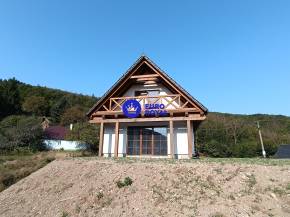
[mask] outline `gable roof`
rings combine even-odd
[[[116,81],[114,85],[105,93],[91,109],[87,112],[87,116],[90,116],[94,111],[100,107],[107,98],[112,94],[113,90],[115,90],[133,71],[136,67],[137,66],[143,62],[147,62],[156,70],[178,89],[186,95],[189,99],[191,101],[195,104],[206,114],[209,110],[196,99],[183,88],[166,73],[161,69],[148,57],[144,55],[142,55],[121,77],[120,79]]]

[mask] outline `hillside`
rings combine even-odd
[[[6,217],[11,216],[93,216],[190,216],[216,217],[237,216],[243,217],[248,216],[290,216],[290,175],[289,161],[276,161],[272,160],[262,161],[260,166],[258,160],[253,164],[246,161],[238,163],[233,161],[217,162],[208,162],[200,160],[183,161],[123,160],[113,161],[115,160],[75,158],[75,159],[56,160],[0,193],[0,216]],[[116,183],[129,177],[134,181],[131,185],[119,188]]]
[[[266,150],[268,156],[274,155],[277,149],[280,144],[290,144],[290,117],[278,115],[266,115],[262,114],[248,115],[226,114],[213,112],[208,114],[207,120],[203,122],[197,131],[195,137],[197,148],[201,155],[217,157],[248,157],[261,156],[261,147],[257,129],[256,121],[260,121],[261,128]],[[74,134],[69,138],[78,139],[82,138],[81,130],[89,128],[83,124],[87,122],[85,114],[89,109],[98,99],[97,97],[82,95],[45,87],[29,85],[13,79],[8,80],[0,80],[0,120],[4,119],[5,126],[11,122],[15,123],[12,127],[16,126],[16,119],[25,123],[27,122],[27,117],[40,117],[45,116],[49,118],[52,124],[58,124],[67,125],[71,123],[80,124],[75,130]],[[95,135],[97,134],[97,128],[87,130],[86,135],[90,135],[89,142],[94,136],[96,139],[89,144],[97,150],[98,141]],[[7,136],[1,139],[1,134],[8,134],[3,132],[3,125],[0,121],[0,150],[1,148],[1,141],[8,141]],[[23,115],[20,117],[8,118],[15,115]],[[39,119],[33,122],[40,122]],[[22,128],[26,128],[25,124]]]
[[[0,79],[0,119],[10,115],[28,115],[45,116],[50,117],[53,122],[57,123],[61,122],[62,117],[68,109],[74,108],[82,112],[83,119],[85,116],[85,114],[92,105],[97,101],[97,97],[73,93],[56,89],[38,86],[33,86],[19,81],[15,79],[3,80]]]
[[[276,151],[278,146],[282,144],[290,144],[290,117],[279,115],[268,115],[264,114],[246,115],[229,114],[219,113],[209,113],[206,121],[203,122],[197,131],[196,136],[197,149],[201,152],[214,157],[248,157],[261,156],[261,146],[256,122],[259,121],[266,151],[268,156],[272,156]]]

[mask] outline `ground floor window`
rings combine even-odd
[[[127,136],[128,139],[127,144],[127,154],[130,155],[167,155],[167,127],[128,127]]]

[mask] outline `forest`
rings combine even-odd
[[[46,149],[43,145],[43,131],[41,127],[42,118],[46,117],[50,120],[52,125],[60,125],[67,126],[71,123],[74,123],[74,129],[69,134],[67,139],[83,141],[89,144],[88,149],[93,152],[97,152],[98,148],[98,127],[88,124],[85,114],[97,101],[98,97],[79,94],[69,92],[45,87],[28,85],[13,78],[6,80],[0,80],[0,152],[29,150],[30,151],[40,151]],[[274,155],[279,145],[284,144],[290,144],[290,117],[279,115],[269,115],[263,114],[247,115],[227,114],[214,112],[210,112],[206,120],[199,127],[195,134],[196,148],[200,155],[215,157],[254,157],[261,156],[261,147],[257,127],[257,121],[259,121],[267,155],[270,157]]]

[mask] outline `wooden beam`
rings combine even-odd
[[[138,77],[137,82],[141,82],[152,81],[156,81],[154,82],[158,81],[158,78],[154,77],[149,77],[147,78],[139,78]]]
[[[187,130],[188,146],[188,153],[190,159],[192,156],[192,133],[193,133],[191,121],[189,120],[187,120]]]
[[[124,123],[129,123],[148,122],[163,122],[161,121],[167,122],[171,120],[176,121],[185,121],[189,120],[194,121],[201,121],[207,119],[205,118],[207,117],[198,115],[198,116],[180,117],[164,117],[144,118],[140,118],[132,119],[128,118],[112,119],[101,119],[99,118],[88,121],[91,123],[100,123],[102,122],[107,123],[113,123],[117,122]]]
[[[103,156],[102,155],[103,149],[103,145],[104,131],[104,124],[102,121],[100,124],[100,129],[99,144],[99,157]]]
[[[132,76],[129,78],[134,79],[138,79],[151,78],[155,78],[160,76],[157,74],[148,74],[146,75],[138,75]]]
[[[114,157],[118,158],[116,157],[118,157],[118,152],[119,138],[119,123],[118,120],[115,124],[115,140],[114,153]]]
[[[170,129],[170,143],[171,157],[174,158],[174,128],[173,121],[171,120],[169,121]]]
[[[192,112],[199,112],[194,108],[178,108],[176,109],[164,109],[169,113],[175,113]],[[94,116],[109,115],[116,115],[114,114],[122,115],[123,113],[123,111],[119,110],[115,110],[117,111],[98,111],[93,114]],[[163,110],[161,109],[155,109],[158,110]],[[141,110],[144,111],[144,109]]]

